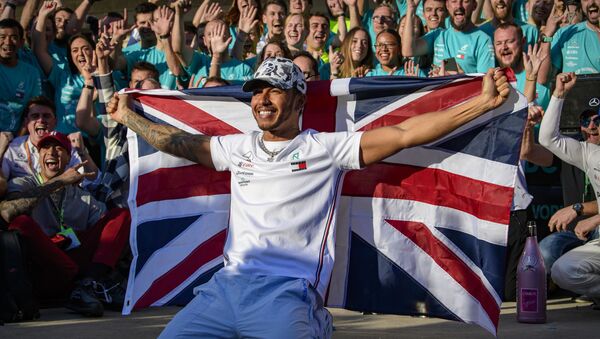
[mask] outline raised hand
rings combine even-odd
[[[115,93],[107,105],[107,113],[109,114],[110,118],[117,122],[122,124],[124,116],[129,113],[136,114],[131,111],[129,101],[129,96],[126,94],[121,94]]]
[[[232,40],[232,36],[225,39],[225,30],[228,29],[226,25],[221,24],[216,27],[213,35],[210,40],[211,50],[213,55],[216,54],[220,54],[224,53],[227,49]]]
[[[533,46],[529,45],[527,53],[523,52],[523,62],[526,73],[527,76],[535,78],[538,74],[540,68],[543,62],[548,58],[549,54],[547,49],[541,48],[537,43]]]
[[[333,17],[336,17],[344,15],[344,8],[341,0],[336,0],[329,5],[328,5]]]
[[[415,13],[420,1],[421,0],[406,0],[407,15],[409,13],[415,14],[413,13]]]
[[[259,20],[256,18],[257,12],[257,8],[255,7],[246,6],[242,10],[238,24],[238,29],[248,34],[259,24]]]
[[[157,15],[151,25],[151,29],[160,36],[168,35],[170,33],[173,23],[174,16],[174,12],[170,8],[166,6],[161,6],[158,10],[158,14],[154,14]]]
[[[5,131],[1,131],[0,134],[0,150],[5,150],[13,139],[13,135],[11,132]]]
[[[343,0],[343,3],[349,7],[355,6],[357,4],[357,0]]]
[[[108,28],[104,27],[96,45],[95,54],[99,62],[109,59],[110,53],[115,49],[115,44],[110,42],[111,41],[107,33],[107,29]]]
[[[73,132],[75,133],[71,133],[67,136],[71,144],[72,148],[78,151],[83,150],[85,147],[83,137],[81,133],[82,132]]]
[[[170,5],[171,8],[177,10],[175,11],[180,11],[177,13],[186,14],[191,8],[191,0],[177,0],[179,1],[172,2]]]
[[[565,11],[561,14],[557,14],[556,3],[558,2],[554,2],[554,4],[549,16],[548,17],[546,21],[546,23],[544,27],[544,33],[548,35],[552,36],[560,26],[561,23],[567,20],[568,13],[569,12]]]
[[[419,65],[415,63],[411,58],[404,63],[404,68],[405,76],[411,76],[418,77],[419,75],[419,69],[420,71]]]
[[[56,8],[58,8],[57,2],[53,1],[54,0],[50,0],[48,1],[44,1],[40,7],[39,9],[38,16],[41,18],[45,18],[49,16]]]
[[[92,51],[92,56],[90,57],[87,53],[83,53],[85,59],[85,63],[81,69],[80,72],[83,78],[87,81],[91,81],[92,79],[92,74],[96,71],[97,67],[97,61],[95,53],[95,51]]]
[[[530,105],[528,108],[528,112],[527,121],[526,123],[527,127],[532,127],[541,122],[544,112],[542,107],[538,105]]]
[[[555,89],[552,95],[559,98],[564,98],[569,91],[573,88],[576,82],[576,77],[575,73],[572,72],[568,73],[561,73],[557,75],[556,80]]]
[[[117,43],[121,43],[123,40],[136,26],[134,23],[131,27],[127,27],[127,21],[125,17],[124,19],[116,21],[111,23],[112,33],[112,37],[111,41],[116,44]]]
[[[510,93],[510,86],[504,73],[498,68],[494,69],[489,69],[483,79],[481,98],[483,104],[491,106],[487,109],[492,109],[498,107],[506,101]]]
[[[223,12],[221,6],[217,3],[212,2],[209,0],[205,0],[200,6],[197,11],[199,12],[200,17],[199,24],[208,22],[218,18]]]

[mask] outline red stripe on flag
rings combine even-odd
[[[337,106],[337,98],[330,95],[330,81],[314,81],[308,83],[306,104],[302,116],[302,129],[313,129],[322,132],[335,132],[335,122]]]
[[[421,223],[416,222],[393,220],[385,220],[391,225],[403,234],[424,251],[444,270],[471,295],[478,300],[481,305],[496,328],[498,327],[500,308],[495,299],[484,284],[479,276],[474,272],[451,250],[447,246],[431,233],[428,227]]]
[[[176,119],[182,123],[190,126],[205,135],[216,136],[241,133],[238,129],[226,123],[222,120],[190,104],[180,97],[168,96],[154,96],[141,94],[137,98],[140,102],[168,115]],[[223,119],[227,116],[226,112],[221,112]]]
[[[198,246],[185,258],[170,270],[154,281],[142,296],[138,300],[134,306],[134,310],[142,308],[148,307],[172,291],[187,279],[201,267],[222,254],[226,238],[226,230],[223,230]]]
[[[398,108],[392,111],[359,129],[365,131],[384,126],[388,126],[398,124],[411,117],[423,113],[443,110],[456,105],[477,95],[481,92],[481,88],[482,78],[474,78],[474,79],[450,83],[437,88],[433,91]]]
[[[509,207],[512,201],[513,189],[508,187],[501,186],[440,170],[407,165],[383,163],[379,163],[370,166],[360,171],[351,171],[346,175],[342,194],[349,196],[369,197],[410,200],[457,209],[475,216],[480,219],[486,220],[503,224],[508,224],[510,215]]]
[[[209,169],[198,164],[173,168],[161,168],[138,177],[138,185],[136,198],[136,202],[138,206],[151,202],[164,200],[188,198],[194,196],[203,196],[219,194],[230,194],[230,172],[219,172]]]

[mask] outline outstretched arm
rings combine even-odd
[[[501,105],[506,99],[510,92],[510,87],[503,72],[491,68],[484,77],[481,94],[465,103],[446,110],[421,114],[408,119],[397,125],[379,128],[365,132],[362,137],[360,145],[361,151],[361,165],[365,166],[379,161],[398,152],[403,149],[428,143],[448,134],[457,128],[486,112]]]
[[[27,213],[35,207],[40,199],[47,197],[52,193],[57,191],[65,186],[78,183],[86,177],[90,176],[90,173],[84,173],[82,174],[77,171],[80,167],[84,166],[84,162],[78,165],[65,170],[65,172],[59,176],[52,179],[39,186],[34,187],[25,191],[12,194],[9,194],[9,198],[7,200],[0,203],[0,215],[6,222],[10,222],[19,215]]]
[[[108,105],[107,110],[113,120],[124,125],[141,136],[149,143],[157,149],[163,152],[190,160],[209,168],[214,168],[212,161],[210,149],[210,136],[200,135],[194,135],[174,127],[166,125],[156,124],[142,117],[131,110],[128,105],[128,95],[124,94],[119,95],[115,94]]]

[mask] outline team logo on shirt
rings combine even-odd
[[[289,160],[292,161],[300,161],[301,155],[300,151],[295,151],[297,152],[293,152],[289,157]]]
[[[242,155],[242,156],[246,161],[251,162],[252,162],[253,158],[253,155],[251,151],[249,151]]]
[[[17,99],[18,98],[20,99],[24,98],[25,94],[25,88],[24,90],[25,85],[24,82],[20,82],[18,86],[17,87],[15,95]]]
[[[307,165],[306,161],[298,161],[296,162],[292,162],[291,164],[292,172],[295,172],[305,170],[307,169]]]
[[[591,98],[589,102],[589,106],[595,107],[596,106],[600,105],[600,99],[598,98]]]

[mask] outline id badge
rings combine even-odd
[[[67,238],[71,239],[71,245],[64,250],[68,250],[79,247],[81,244],[74,231],[71,227],[70,227],[60,232],[57,233]]]

